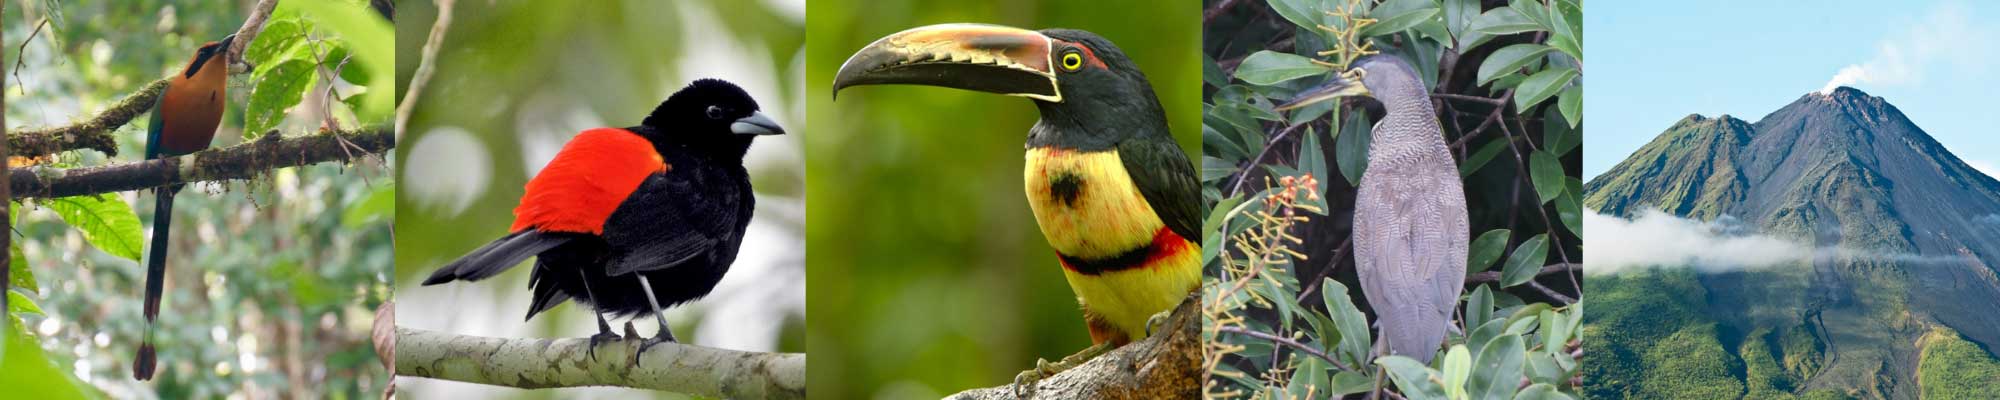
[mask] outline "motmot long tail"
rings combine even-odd
[[[156,351],[153,344],[155,323],[162,300],[164,277],[173,201],[175,195],[181,188],[181,184],[156,189],[156,204],[154,216],[153,234],[147,259],[146,290],[144,301],[144,316],[146,320],[146,328],[141,345],[133,365],[134,378],[140,380],[149,380],[153,377],[156,366]]]

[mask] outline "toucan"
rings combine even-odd
[[[599,333],[591,337],[591,356],[597,344],[618,339],[603,315],[634,318],[651,315],[659,319],[659,333],[641,343],[639,353],[656,344],[675,341],[662,310],[707,295],[722,278],[735,259],[754,209],[754,195],[743,159],[755,137],[785,133],[742,88],[722,80],[702,78],[662,101],[637,127],[588,129],[575,135],[526,186],[507,234],[434,271],[422,284],[427,286],[456,281],[478,281],[498,274],[532,257],[536,259],[530,275],[532,298],[526,319],[573,299],[596,310]]]
[[[1041,364],[1017,377],[1017,383],[1026,383],[1068,368],[1149,334],[1149,321],[1171,310],[1199,286],[1200,188],[1192,163],[1172,137],[1165,114],[1146,76],[1111,41],[1090,32],[1068,29],[1029,30],[986,24],[945,24],[913,28],[878,39],[851,56],[834,76],[833,91],[858,85],[895,84],[931,85],[1030,98],[1039,109],[1040,119],[1029,131],[1025,148],[1024,187],[1028,204],[1081,306],[1093,346],[1056,364]]]
[[[209,148],[224,111],[227,98],[228,52],[235,35],[229,35],[219,41],[207,43],[200,47],[181,72],[170,77],[152,112],[144,156],[149,160],[185,155]],[[148,250],[144,307],[146,331],[133,365],[133,376],[139,380],[150,380],[154,374],[156,365],[153,328],[161,305],[173,199],[185,184],[174,184],[155,189],[156,200],[152,237]]]

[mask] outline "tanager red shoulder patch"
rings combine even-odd
[[[598,128],[584,131],[572,138],[540,172],[527,183],[521,202],[514,211],[515,220],[509,231],[518,232],[531,228],[546,232],[568,232],[601,234],[605,222],[622,202],[650,175],[670,170],[648,140],[628,130],[613,128]]]

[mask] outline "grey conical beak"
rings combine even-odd
[[[765,114],[761,112],[753,112],[751,115],[735,120],[730,126],[731,131],[736,134],[749,135],[777,135],[785,133],[783,128]]]

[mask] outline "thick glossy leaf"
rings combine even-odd
[[[1488,35],[1503,35],[1542,30],[1542,27],[1510,7],[1499,7],[1485,12],[1478,16],[1471,24],[1470,30]]]
[[[1511,397],[1521,378],[1525,349],[1522,338],[1516,335],[1501,335],[1485,342],[1475,359],[1473,368],[1476,372],[1468,380],[1468,398],[1486,400],[1504,400]]]
[[[1575,398],[1560,392],[1552,385],[1545,383],[1538,383],[1523,389],[1512,398],[1516,400],[1572,400]]]
[[[1235,77],[1251,84],[1270,85],[1299,78],[1324,74],[1330,71],[1329,67],[1315,63],[1309,58],[1293,54],[1264,50],[1253,54],[1244,60],[1235,71]]]
[[[1563,195],[1559,196],[1556,202],[1556,207],[1558,218],[1569,231],[1579,236],[1583,234],[1581,231],[1581,211],[1579,199],[1576,193],[1566,191]]]
[[[1411,358],[1400,356],[1389,356],[1377,359],[1375,363],[1385,368],[1396,385],[1397,389],[1406,398],[1412,400],[1448,400],[1444,389],[1440,384],[1441,378],[1437,372]]]
[[[1543,266],[1548,249],[1546,242],[1547,234],[1539,234],[1518,245],[1502,270],[1502,287],[1513,287],[1533,280]]]
[[[1333,375],[1330,382],[1329,396],[1341,396],[1366,392],[1373,389],[1374,380],[1359,373],[1343,371]]]
[[[1351,360],[1364,360],[1372,345],[1371,333],[1367,326],[1366,318],[1353,303],[1346,286],[1328,277],[1323,282],[1321,291],[1324,303],[1341,336],[1338,347],[1342,354],[1346,354]]]
[[[1216,87],[1221,87],[1228,84],[1228,80],[1226,75],[1220,68],[1217,63],[1210,55],[1203,53],[1203,72],[1202,76],[1205,84]]]
[[[1534,22],[1543,30],[1549,30],[1553,29],[1549,19],[1547,7],[1542,4],[1541,0],[1512,0],[1508,7],[1518,12],[1525,18]]]
[[[1554,107],[1546,108],[1542,125],[1543,149],[1557,156],[1566,155],[1581,145],[1581,132],[1565,122],[1566,117]]]
[[[1329,376],[1326,371],[1329,367],[1325,360],[1310,356],[1298,358],[1298,362],[1288,383],[1287,391],[1297,398],[1310,398],[1325,392],[1328,386]]]
[[[1472,371],[1472,357],[1467,347],[1461,344],[1451,346],[1444,359],[1442,372],[1444,376],[1444,386],[1449,397],[1453,399],[1462,399],[1467,397],[1466,385],[1468,378]]]
[[[1469,248],[1467,269],[1468,273],[1473,273],[1485,271],[1505,252],[1507,245],[1511,239],[1511,229],[1493,229],[1482,234],[1473,241]]]
[[[1574,129],[1579,126],[1582,115],[1583,94],[1582,85],[1572,85],[1566,89],[1559,95],[1558,102],[1558,108],[1569,126]]]
[[[1464,316],[1465,327],[1480,327],[1491,319],[1493,310],[1493,297],[1489,285],[1479,284],[1467,297]],[[1469,340],[1468,343],[1479,343]],[[1468,334],[1468,338],[1473,337]]]
[[[1313,127],[1307,127],[1305,131],[1305,138],[1300,148],[1297,159],[1300,171],[1310,174],[1320,183],[1314,189],[1323,194],[1326,190],[1326,181],[1328,177],[1328,168],[1319,136]]]
[[[1235,140],[1224,135],[1215,128],[1204,125],[1203,130],[1203,146],[1211,150],[1203,153],[1215,155],[1234,160],[1246,160],[1249,156]]]
[[[1202,156],[1202,167],[1200,171],[1200,178],[1202,182],[1208,182],[1217,181],[1234,175],[1239,170],[1234,164],[1220,159],[1208,156]]]
[[[136,261],[141,261],[144,237],[140,223],[132,208],[113,195],[103,194],[59,198],[48,201],[45,205],[66,223],[79,229],[87,242],[106,253]]]
[[[246,139],[252,139],[262,135],[283,120],[288,110],[299,103],[317,77],[313,62],[305,59],[288,59],[279,62],[263,74],[253,74],[256,82],[244,113],[245,117],[243,134]]]
[[[1441,5],[1445,26],[1454,37],[1462,37],[1467,33],[1474,20],[1480,16],[1480,5],[1478,0],[1442,0]]]
[[[1553,200],[1564,192],[1565,174],[1562,166],[1558,158],[1544,151],[1535,151],[1530,154],[1529,165],[1532,182],[1541,203],[1545,204]]]
[[[1543,55],[1554,50],[1550,46],[1538,44],[1525,43],[1511,45],[1497,50],[1486,58],[1479,67],[1477,75],[1477,83],[1483,85],[1503,76],[1509,75],[1541,59]]]
[[[1460,173],[1462,177],[1468,177],[1486,165],[1498,155],[1506,149],[1507,142],[1503,140],[1492,140],[1469,156],[1460,166]]]
[[[1515,93],[1516,108],[1517,112],[1525,113],[1533,107],[1559,92],[1575,78],[1580,74],[1574,68],[1554,68],[1538,72],[1523,81]]]
[[[258,66],[260,71],[275,65],[276,58],[291,52],[294,47],[305,38],[305,29],[307,21],[297,18],[286,18],[270,21],[251,43],[244,50],[243,55],[244,59]]]
[[[1378,23],[1366,26],[1362,31],[1362,37],[1372,37],[1395,33],[1412,28],[1424,22],[1439,17],[1440,10],[1436,8],[1417,8],[1419,9],[1404,10],[1388,15],[1373,17],[1378,19]]]
[[[1367,166],[1368,148],[1370,142],[1372,123],[1364,113],[1354,112],[1345,115],[1346,120],[1342,127],[1342,131],[1336,139],[1336,164],[1340,167],[1340,171],[1344,178],[1352,185],[1358,186]]]
[[[1550,13],[1552,29],[1552,34],[1549,41],[1552,46],[1556,47],[1577,60],[1583,60],[1583,55],[1581,50],[1583,33],[1582,28],[1582,17],[1580,7],[1563,1],[1558,1],[1550,5]]]
[[[1296,26],[1306,29],[1315,29],[1316,26],[1325,22],[1325,5],[1332,3],[1318,0],[1268,0],[1267,3],[1271,9]]]

